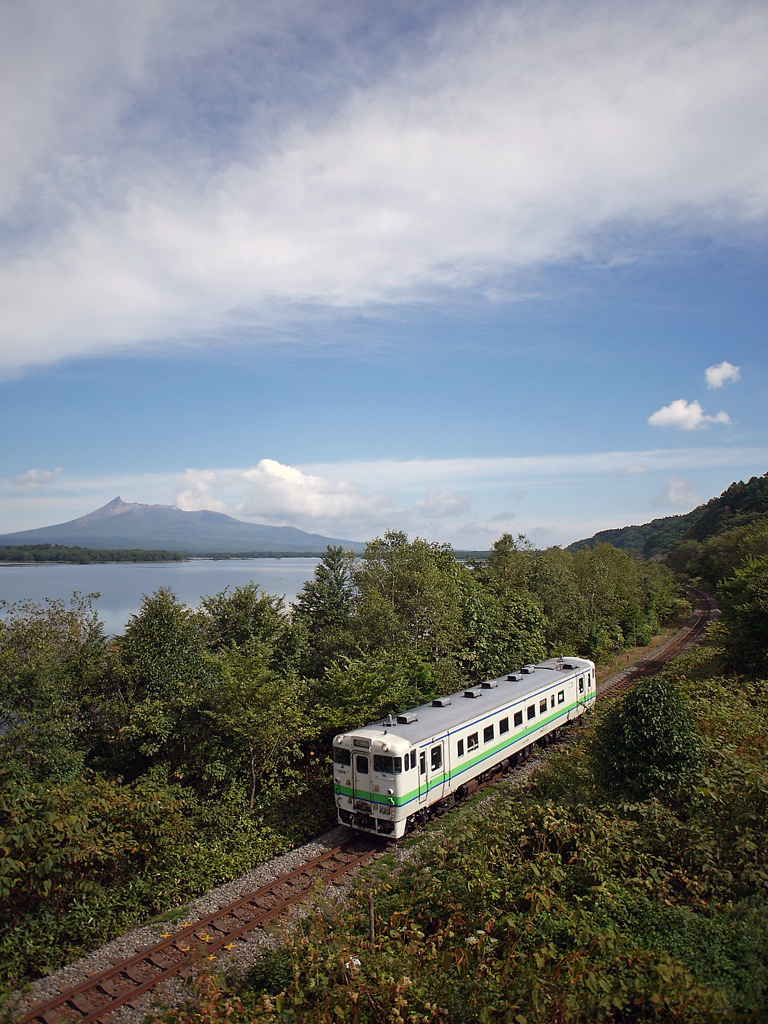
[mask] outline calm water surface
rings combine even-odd
[[[144,595],[151,595],[161,587],[169,587],[179,600],[195,608],[203,596],[215,595],[226,588],[255,582],[265,593],[285,597],[286,603],[294,599],[306,581],[314,575],[317,558],[297,558],[218,560],[200,559],[177,563],[123,563],[92,565],[0,565],[0,598],[10,603],[27,600],[41,602],[46,598],[70,600],[74,590],[84,594],[99,592],[95,605],[108,633],[122,633],[130,615],[138,612]]]

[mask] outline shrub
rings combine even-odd
[[[651,795],[668,795],[677,789],[685,774],[699,760],[699,735],[676,685],[663,677],[656,677],[639,685],[620,700],[614,702],[597,726],[589,748],[590,761],[596,781],[610,793],[623,795],[631,799],[643,799]]]

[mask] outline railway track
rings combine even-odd
[[[682,629],[658,649],[623,672],[606,681],[597,688],[597,700],[614,699],[633,687],[641,679],[658,674],[670,660],[672,660],[699,640],[707,625],[719,613],[716,604],[707,594],[696,588],[689,588],[689,592],[699,602],[699,606]]]
[[[247,933],[286,913],[290,908],[313,894],[321,886],[335,881],[368,861],[388,844],[369,836],[356,836],[232,903],[224,904],[215,912],[93,975],[85,981],[29,1009],[17,1024],[109,1024],[122,1007],[137,1006],[144,996],[174,977],[187,977],[209,961],[214,961],[220,951],[230,949]],[[714,603],[704,592],[691,589],[700,606],[683,629],[648,657],[601,685],[596,693],[599,700],[611,699],[621,695],[643,678],[656,674],[671,660],[699,639],[707,624],[717,612]],[[486,789],[508,773],[509,767],[480,781],[475,791]]]
[[[18,1024],[108,1024],[122,1007],[136,1006],[143,997],[173,977],[187,977],[207,962],[214,962],[218,952],[232,949],[239,939],[249,932],[286,913],[288,909],[310,896],[320,887],[335,881],[369,860],[387,845],[371,837],[360,836],[345,842],[220,909],[158,942],[90,977],[85,981],[30,1009],[19,1019]]]

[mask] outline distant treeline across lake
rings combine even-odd
[[[82,564],[56,564],[49,562],[31,562],[27,564],[0,565],[0,599],[10,604],[29,600],[41,602],[48,598],[68,601],[76,590],[82,594],[101,593],[95,604],[108,633],[122,633],[130,615],[138,611],[144,594],[153,594],[161,587],[169,587],[181,601],[195,608],[203,596],[216,594],[228,587],[241,586],[253,581],[266,593],[281,596],[289,603],[313,575],[318,559],[314,558],[193,559],[188,561],[125,562]]]

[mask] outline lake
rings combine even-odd
[[[69,600],[74,590],[84,594],[99,592],[95,605],[109,635],[122,633],[130,616],[138,611],[144,595],[150,595],[162,587],[169,587],[179,600],[193,607],[198,606],[202,597],[215,595],[227,587],[243,586],[252,581],[268,594],[284,596],[287,603],[294,599],[306,581],[314,575],[317,558],[259,559],[199,559],[175,563],[121,563],[90,565],[52,564],[0,565],[0,599],[12,603],[28,600],[40,602],[47,598]]]

